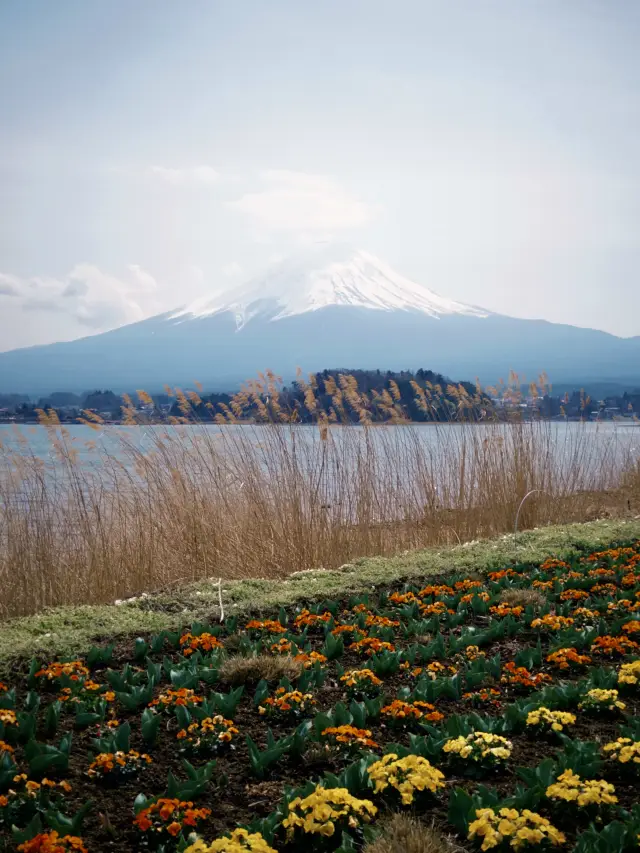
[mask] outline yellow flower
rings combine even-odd
[[[425,759],[416,755],[410,755],[402,759],[398,758],[397,754],[389,753],[369,767],[367,771],[374,786],[374,793],[380,793],[391,787],[398,791],[404,806],[413,803],[415,791],[422,792],[427,790],[434,794],[439,788],[444,788],[444,775]]]
[[[568,712],[554,711],[542,706],[537,709],[528,713],[526,721],[526,726],[535,727],[545,730],[550,730],[558,732],[563,730],[565,726],[573,725],[576,721],[576,716]]]
[[[589,690],[578,707],[587,711],[623,711],[627,708],[624,702],[618,700],[618,691],[614,689],[593,689]]]
[[[630,738],[619,738],[614,742],[610,742],[603,747],[603,752],[608,753],[607,757],[611,760],[619,762],[621,764],[640,764],[640,742],[631,740]]]
[[[485,762],[497,764],[508,759],[511,755],[512,743],[503,737],[484,732],[474,732],[466,736],[461,736],[447,741],[443,748],[444,752],[479,763]]]
[[[208,844],[199,839],[193,844],[186,848],[185,853],[277,853],[274,849],[268,844],[260,833],[250,833],[245,829],[238,828],[232,832],[231,836],[226,838],[220,838]]]
[[[546,795],[549,799],[570,802],[577,802],[578,806],[582,807],[590,805],[613,804],[617,803],[614,786],[603,780],[584,780],[570,769],[563,772],[558,778],[556,782],[547,788]]]
[[[327,789],[320,785],[306,798],[297,797],[288,804],[288,816],[281,822],[287,833],[289,842],[297,833],[301,829],[304,834],[313,834],[328,837],[333,836],[336,830],[336,823],[344,822],[347,826],[355,827],[363,822],[367,823],[376,815],[377,809],[370,800],[361,800],[354,797],[346,789],[340,788]]]
[[[622,664],[618,673],[618,683],[622,685],[632,686],[636,686],[640,679],[640,660],[636,660],[631,662]]]
[[[475,819],[469,826],[468,839],[483,838],[481,850],[486,851],[502,844],[504,840],[509,840],[509,846],[517,852],[528,844],[538,844],[546,842],[553,846],[558,846],[565,843],[565,836],[546,819],[538,814],[526,809],[521,812],[515,809],[502,808],[497,812],[489,808],[475,810]]]

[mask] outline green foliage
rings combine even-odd
[[[570,738],[560,733],[558,734],[563,747],[556,752],[556,761],[560,773],[569,768],[583,778],[595,778],[600,774],[604,762],[601,751],[601,745],[595,742],[585,741]]]
[[[94,669],[99,666],[105,665],[111,662],[113,656],[113,652],[115,647],[115,642],[102,647],[93,646],[89,651],[87,655],[87,664],[90,669]]]
[[[368,661],[368,666],[374,673],[378,677],[383,679],[395,673],[399,670],[401,661],[401,655],[396,652],[391,652],[386,650],[379,653],[371,655]]]
[[[261,751],[257,746],[250,736],[246,736],[246,742],[249,753],[249,759],[251,771],[258,779],[264,779],[268,774],[270,767],[276,763],[288,752],[291,747],[291,736],[276,740],[271,730],[267,730],[267,748]]]
[[[176,798],[187,801],[202,795],[206,792],[213,777],[214,772],[216,768],[216,761],[212,760],[200,767],[196,768],[187,760],[183,759],[182,764],[187,776],[187,780],[182,782],[177,779],[171,771],[168,775],[167,786],[165,796],[169,798]]]
[[[162,718],[159,714],[154,713],[150,708],[146,708],[141,715],[141,731],[142,737],[147,745],[151,745],[155,744],[157,737],[159,728]],[[182,711],[187,709],[181,708]]]
[[[640,821],[634,821],[627,823],[616,820],[603,827],[597,827],[592,824],[589,828],[578,836],[573,853],[628,853],[637,850],[638,844],[637,838],[640,833]]]
[[[321,649],[321,653],[330,661],[336,660],[344,654],[344,642],[341,636],[335,636],[330,633],[326,635],[324,647]]]
[[[62,738],[58,747],[52,745],[30,740],[25,746],[25,754],[28,764],[30,777],[40,778],[54,771],[66,771],[68,768],[72,739],[71,733]]]
[[[244,692],[244,687],[241,686],[227,693],[215,692],[209,695],[206,711],[211,705],[214,712],[219,714],[228,719],[233,719],[240,701]]]

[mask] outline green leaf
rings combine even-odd
[[[154,744],[156,740],[160,723],[162,718],[161,715],[154,713],[149,707],[143,711],[141,718],[141,731],[143,740],[148,744]]]
[[[57,701],[50,704],[45,712],[44,719],[44,730],[47,737],[50,737],[58,731],[58,727],[60,723],[60,714],[62,711],[62,703]]]
[[[150,649],[149,645],[143,638],[139,637],[134,640],[134,660],[138,662],[144,661],[148,654]]]
[[[129,751],[130,734],[131,730],[128,722],[119,726],[115,731],[115,743],[117,750],[125,752]]]
[[[144,793],[139,793],[136,797],[133,804],[134,812],[136,815],[141,811],[146,808],[150,801]]]
[[[462,836],[466,838],[471,817],[472,817],[473,799],[467,792],[460,788],[455,788],[452,792],[449,799],[448,817],[448,821],[457,831]]]

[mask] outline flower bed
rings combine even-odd
[[[562,561],[506,566],[483,577],[458,575],[374,590],[364,595],[317,601],[249,620],[184,626],[182,630],[95,648],[83,659],[33,660],[0,685],[0,851],[110,850],[116,853],[140,849],[163,853],[209,851],[360,851],[375,836],[388,813],[405,809],[450,833],[465,850],[541,850],[555,848],[582,853],[636,850],[640,827],[636,790],[640,775],[640,542]]]

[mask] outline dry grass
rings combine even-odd
[[[59,426],[49,425],[52,458],[45,463],[29,452],[28,435],[17,439],[22,446],[0,450],[0,617],[31,614],[53,605],[99,604],[204,579],[282,578],[293,572],[317,567],[336,568],[359,557],[397,555],[411,548],[444,547],[513,531],[518,506],[531,490],[519,514],[519,529],[639,513],[640,467],[625,443],[634,430],[607,433],[607,439],[598,438],[591,425],[534,423],[351,426],[269,424],[180,427],[105,427],[94,450]]]
[[[286,678],[292,681],[299,676],[303,668],[303,663],[285,655],[258,655],[253,657],[233,656],[227,657],[223,662],[219,673],[222,681],[235,686],[248,683],[256,683],[262,679],[270,683],[276,682]]]
[[[508,589],[501,592],[500,601],[511,606],[521,606],[525,607],[531,605],[537,608],[542,607],[546,602],[546,597],[539,590],[533,589]]]
[[[385,824],[381,835],[373,842],[364,846],[363,853],[455,853],[462,850],[434,826],[428,826],[408,815],[396,813]]]

